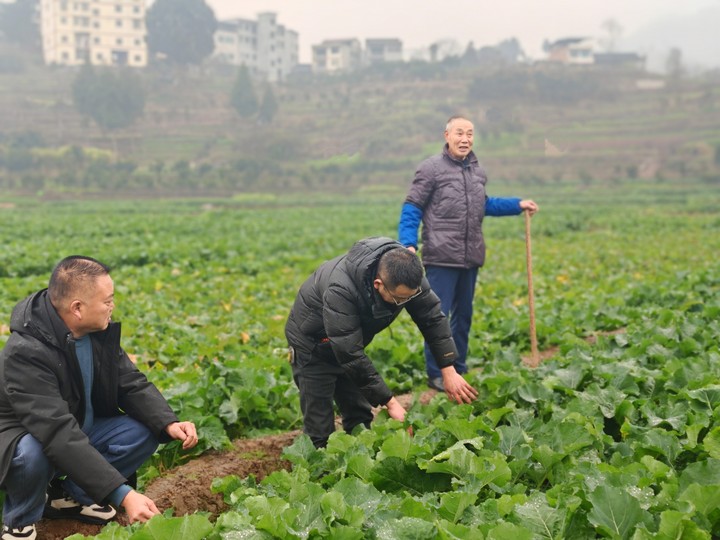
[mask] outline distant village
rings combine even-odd
[[[297,73],[338,73],[352,71],[368,65],[415,60],[438,62],[451,55],[462,55],[463,51],[444,42],[429,44],[425,50],[404,51],[402,41],[394,37],[367,38],[364,42],[356,38],[330,39],[312,45],[312,59],[310,64],[300,64],[299,59],[299,33],[282,25],[275,12],[258,13],[256,19],[237,18],[219,21],[214,36],[214,51],[208,61],[235,66],[245,65],[255,78],[278,83]],[[38,16],[44,62],[49,65],[106,65],[144,67],[149,61],[146,33],[146,0],[41,0]],[[644,69],[645,58],[635,53],[601,52],[596,39],[589,37],[569,37],[545,43],[546,57],[540,61],[578,65],[610,65]],[[516,41],[516,47],[502,54],[504,61],[510,63],[527,61]],[[463,54],[490,57],[497,52],[494,47],[472,48],[472,42]]]

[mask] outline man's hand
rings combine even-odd
[[[171,438],[183,441],[182,448],[186,450],[194,447],[198,442],[198,438],[195,426],[192,422],[184,421],[186,422],[175,422],[168,425],[165,429],[166,432]]]
[[[388,413],[390,417],[404,423],[406,412],[404,408],[395,397],[392,397],[385,406],[386,406]]]
[[[404,408],[395,397],[392,397],[385,406],[387,410],[390,417],[399,421],[404,422],[406,413],[406,411]],[[406,429],[410,436],[413,436],[413,430],[411,425]]]
[[[521,200],[519,204],[521,209],[524,210],[528,210],[531,216],[538,211],[539,211],[539,207],[534,201],[530,200]]]
[[[458,374],[453,366],[448,366],[441,369],[445,391],[450,399],[459,403],[470,403],[477,398],[478,392],[459,374]]]
[[[414,255],[416,252],[416,248],[413,246],[407,246],[406,250],[407,249],[413,253]]]
[[[128,516],[130,523],[138,522],[146,522],[155,515],[161,514],[153,500],[132,489],[125,497],[121,503]]]

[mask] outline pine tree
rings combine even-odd
[[[271,123],[277,112],[278,108],[278,104],[271,87],[267,85],[260,108],[258,119],[259,123],[267,124]]]
[[[239,69],[238,74],[231,92],[231,104],[242,118],[249,118],[258,112],[258,105],[252,82],[250,77],[248,68],[243,64]]]

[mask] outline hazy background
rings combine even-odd
[[[463,49],[472,40],[475,47],[495,44],[504,39],[515,37],[520,41],[526,54],[533,58],[541,58],[543,40],[552,41],[566,37],[605,37],[608,33],[601,28],[604,21],[614,19],[624,28],[616,47],[617,51],[631,51],[648,55],[648,69],[662,69],[667,53],[672,46],[680,48],[688,68],[704,68],[720,65],[720,0],[606,0],[602,1],[564,0],[457,0],[451,3],[421,2],[413,0],[236,0],[207,0],[219,19],[238,17],[254,19],[259,12],[273,11],[279,14],[278,22],[299,33],[301,62],[310,62],[312,45],[331,38],[377,38],[396,37],[402,40],[406,54],[440,40],[456,40]]]

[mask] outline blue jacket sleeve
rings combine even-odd
[[[406,247],[412,246],[417,249],[419,225],[422,219],[423,211],[415,205],[405,202],[402,208],[398,230],[398,239],[401,244]]]
[[[487,197],[486,202],[485,215],[488,216],[498,217],[522,214],[522,210],[520,207],[521,198],[509,197]]]

